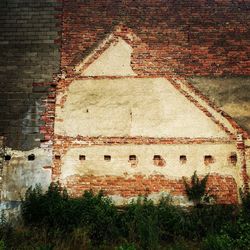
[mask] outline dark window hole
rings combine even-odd
[[[111,156],[109,155],[104,155],[104,160],[107,161],[111,161]]]
[[[153,161],[154,160],[161,160],[161,156],[159,155],[154,155]]]
[[[187,159],[186,155],[181,155],[180,157],[180,161],[182,164],[186,163]]]
[[[234,165],[236,165],[237,161],[237,154],[234,152],[232,152],[229,158],[230,159],[230,163]]]
[[[214,158],[210,155],[205,155],[204,158],[204,162],[206,165],[210,164],[214,162]]]
[[[86,156],[84,155],[79,155],[79,160],[82,161],[86,160]]]
[[[137,159],[136,155],[130,155],[129,158],[130,161],[135,161]]]
[[[5,155],[4,158],[5,161],[10,161],[11,159],[11,155]]]
[[[157,166],[161,167],[165,166],[165,161],[161,155],[154,155],[153,160],[155,166]]]
[[[35,159],[35,155],[34,154],[30,154],[29,156],[28,154],[28,161],[34,161]]]
[[[59,155],[55,155],[55,160],[60,160],[61,158],[61,156]]]

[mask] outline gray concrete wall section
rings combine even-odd
[[[61,6],[56,0],[1,0],[0,3],[0,134],[6,135],[6,143],[8,147],[17,150],[28,150],[40,146],[40,141],[43,137],[39,132],[39,127],[42,123],[40,120],[40,113],[43,109],[41,104],[41,100],[47,93],[47,88],[37,89],[31,85],[35,82],[51,82],[53,74],[59,71],[60,56],[59,53],[59,46],[55,44],[54,40],[58,38],[60,29],[60,21],[54,16],[60,12],[54,9]]]

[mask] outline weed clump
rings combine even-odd
[[[208,174],[203,178],[200,180],[198,176],[196,170],[193,175],[191,177],[191,183],[189,184],[185,177],[183,180],[188,198],[191,201],[193,201],[195,206],[199,206],[202,204],[206,203],[210,203],[215,197],[214,197],[207,192],[206,187],[209,176],[209,174]]]

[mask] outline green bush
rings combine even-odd
[[[186,215],[185,221],[186,225],[184,232],[184,236],[191,239],[200,239],[209,235],[219,233],[225,224],[229,221],[234,220],[237,213],[237,208],[232,205],[204,205],[199,207],[193,207]]]
[[[228,250],[232,249],[231,240],[227,235],[209,235],[203,240],[202,245],[202,250],[223,250],[227,249]]]
[[[195,247],[193,243],[191,243],[183,238],[177,238],[173,243],[165,248],[163,249],[170,250],[185,250],[196,249],[196,245]]]
[[[35,188],[30,187],[26,192],[25,199],[22,203],[21,209],[23,218],[25,223],[29,225],[45,225],[49,227],[53,227],[55,228],[59,227],[64,223],[63,219],[62,214],[65,208],[68,198],[66,191],[60,188],[59,184],[52,183],[49,187],[47,192],[44,195],[40,185],[36,185]]]
[[[249,191],[243,192],[240,188],[240,194],[242,202],[242,211],[244,216],[246,220],[250,221],[250,193]]]
[[[185,234],[186,226],[186,217],[187,212],[185,212],[182,208],[178,207],[172,205],[172,202],[170,197],[162,197],[162,198],[157,206],[158,219],[158,223],[160,236],[162,241],[171,241],[175,239],[175,238]]]
[[[47,191],[43,193],[40,186],[36,186],[27,190],[25,200],[22,201],[22,214],[25,224],[31,228],[23,232],[13,234],[4,217],[2,219],[0,235],[5,245],[6,249],[15,249],[14,242],[20,242],[20,249],[31,249],[32,243],[26,243],[36,241],[33,245],[37,248],[45,247],[53,249],[101,249],[102,245],[110,246],[110,250],[119,245],[121,246],[117,249],[135,250],[134,249],[156,250],[166,243],[172,249],[185,249],[185,242],[202,242],[203,249],[221,249],[220,247],[224,245],[228,247],[227,249],[249,249],[250,243],[250,222],[246,214],[246,209],[248,209],[248,202],[245,202],[241,211],[236,206],[226,205],[207,205],[203,204],[188,208],[183,208],[172,205],[171,197],[163,197],[156,206],[151,200],[141,197],[122,208],[117,209],[109,198],[106,197],[102,191],[95,195],[92,191],[85,191],[81,197],[77,198],[70,198],[66,190],[62,189],[58,183],[51,184]]]
[[[78,205],[75,210],[79,212],[80,211],[79,217],[80,225],[86,228],[89,233],[90,238],[95,242],[99,243],[103,241],[113,242],[119,236],[117,225],[117,210],[110,199],[104,196],[104,193],[101,191],[95,196],[92,191],[85,191],[83,197],[78,200]]]
[[[52,247],[49,243],[49,245],[46,245],[38,246],[36,250],[53,250],[53,245]]]
[[[110,199],[104,196],[102,192],[100,192],[95,196],[92,191],[86,191],[81,198],[70,199],[67,194],[66,190],[61,189],[59,185],[52,183],[47,192],[43,194],[39,185],[34,188],[29,188],[26,193],[25,199],[22,203],[22,215],[26,225],[41,226],[48,228],[48,230],[60,230],[64,232],[72,231],[75,227],[84,227],[94,244],[99,244],[104,241],[111,241],[117,238],[118,234],[118,230],[116,226],[117,209],[112,203]]]
[[[3,210],[2,210],[0,218],[0,239],[1,245],[3,249],[5,248],[5,244],[4,243],[7,239],[11,238],[11,236],[13,232],[13,228],[11,224],[9,223]]]
[[[116,248],[116,250],[136,250],[136,248],[134,244],[130,244],[126,243],[128,244],[124,244]]]
[[[221,234],[224,235],[225,235],[231,239],[231,244],[233,249],[240,249],[249,250],[250,248],[250,222],[246,221],[242,215],[242,213],[236,222],[228,222],[228,223],[224,225],[223,229],[221,230]]]
[[[0,250],[5,250],[6,248],[5,249],[5,244],[3,240],[0,240]]]
[[[250,248],[250,224],[249,222],[245,220],[244,216],[241,213],[240,216],[235,220],[237,221],[227,221],[229,222],[223,224],[222,227],[221,231],[216,234],[208,236],[203,242],[203,247],[202,249],[206,250],[210,249],[215,250],[225,249],[240,250],[249,250]]]
[[[133,202],[126,206],[124,213],[121,214],[122,217],[120,222],[122,230],[123,237],[127,238],[131,242],[138,242],[141,249],[150,249],[154,250],[158,249],[159,241],[158,218],[157,208],[156,207],[151,200],[149,200],[145,197],[146,198],[139,197],[136,202]]]

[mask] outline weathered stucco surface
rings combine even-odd
[[[107,7],[107,13],[103,14],[103,8],[96,8],[95,1],[64,1],[62,11],[59,11],[61,4],[57,0],[39,1],[25,1],[14,0],[4,2],[0,11],[2,15],[1,36],[1,55],[0,134],[5,136],[7,145],[0,144],[0,150],[12,157],[10,161],[0,159],[1,208],[13,207],[29,186],[40,182],[45,189],[51,181],[52,149],[43,149],[44,141],[49,142],[50,148],[53,136],[60,139],[54,142],[54,154],[61,156],[61,160],[54,161],[58,171],[54,173],[65,182],[73,176],[80,178],[76,186],[73,178],[71,183],[76,195],[84,184],[87,188],[96,181],[95,186],[100,187],[99,182],[106,182],[106,187],[112,186],[113,176],[117,177],[114,189],[119,187],[119,177],[131,178],[133,184],[137,180],[135,176],[153,176],[155,180],[151,195],[155,199],[160,194],[154,190],[168,179],[179,179],[183,176],[191,176],[196,169],[201,176],[207,173],[217,173],[222,176],[232,176],[237,182],[237,188],[228,180],[223,180],[218,187],[234,191],[242,186],[242,168],[246,162],[246,170],[250,176],[250,140],[244,142],[246,147],[236,149],[236,142],[223,143],[228,136],[220,125],[224,125],[233,136],[237,133],[235,127],[224,117],[194,91],[180,81],[181,88],[191,99],[185,97],[164,78],[138,78],[126,77],[138,75],[137,77],[170,75],[170,69],[183,76],[200,75],[210,75],[210,77],[194,77],[189,80],[220,107],[227,112],[245,129],[250,132],[249,94],[250,86],[248,51],[246,42],[247,22],[239,24],[239,19],[249,17],[244,4],[235,8],[230,4],[217,4],[218,15],[213,15],[213,8],[204,8],[198,3],[191,4],[181,3],[158,4],[120,1],[113,3],[114,8],[109,8],[109,1],[103,1],[102,5]],[[186,144],[148,145],[144,137],[161,138],[216,138],[217,143]],[[113,146],[93,145],[90,139],[94,136],[99,138],[108,137],[134,137],[143,139],[139,146],[131,142],[118,145],[115,139],[105,143]],[[121,79],[75,80],[68,85],[63,83],[75,77],[74,72],[78,78],[115,76]],[[153,155],[160,155],[166,160],[166,166],[158,167],[153,164]],[[229,163],[228,158],[231,152],[237,152],[238,160],[236,166]],[[138,159],[137,167],[132,167],[128,160],[129,155],[136,155]],[[204,164],[204,155],[213,155],[215,162],[209,165]],[[112,25],[122,19],[124,23],[115,35]],[[54,131],[55,86],[59,84],[57,95],[55,127]],[[179,155],[187,155],[186,164],[180,164]],[[171,189],[178,189],[179,183],[170,182]],[[29,162],[27,158],[31,154],[35,154],[35,160]],[[87,156],[85,161],[79,161],[79,154]],[[104,161],[104,155],[111,155],[111,161]],[[89,57],[78,58],[78,53],[82,55],[89,53]],[[211,77],[222,74],[230,77]],[[241,77],[232,77],[232,74],[245,75]],[[60,76],[67,77],[56,82]],[[177,11],[168,11],[178,6]],[[130,185],[129,180],[122,185]],[[205,25],[201,22],[196,20],[205,20]],[[115,199],[122,198],[116,194]]]
[[[58,147],[65,150],[63,151],[60,159],[55,160],[55,171],[60,181],[67,187],[70,194],[74,196],[78,196],[82,194],[84,190],[92,189],[95,191],[103,189],[111,196],[115,203],[121,205],[126,203],[140,194],[146,194],[156,201],[157,201],[162,194],[171,194],[175,203],[180,205],[189,204],[186,196],[182,178],[192,176],[195,170],[200,177],[209,174],[208,189],[216,196],[219,203],[238,203],[238,188],[243,186],[242,169],[242,155],[238,150],[234,141],[220,142],[193,143],[189,144],[181,143],[137,145],[133,144],[93,145],[91,141],[81,141],[76,140],[66,147],[67,143],[62,142],[62,147]],[[154,159],[155,155],[160,157],[164,160],[165,164],[161,165],[156,165]],[[204,156],[212,155],[212,162],[208,163],[204,161]],[[137,157],[135,166],[129,159],[132,154]],[[233,163],[229,157],[233,154],[237,155],[237,162]],[[181,161],[181,157],[186,156],[186,161]]]
[[[218,173],[222,175],[231,175],[238,180],[239,180],[240,167],[239,160],[235,166],[229,161],[229,157],[232,152],[237,152],[235,144],[208,144],[201,144],[186,145],[182,144],[176,145],[127,145],[105,146],[93,146],[78,148],[70,148],[62,158],[62,180],[72,175],[92,175],[99,176],[112,175],[116,176],[151,175],[163,175],[168,178],[180,178],[183,176],[191,176],[196,169],[199,175],[203,175],[209,173]],[[159,155],[163,157],[166,162],[166,165],[162,167],[154,165],[153,159],[154,155]],[[138,162],[137,167],[131,167],[131,163],[129,161],[129,155],[136,155]],[[214,163],[207,165],[204,164],[204,155],[211,155],[214,159]],[[186,163],[182,164],[180,160],[180,155],[185,155],[187,159]],[[104,155],[111,155],[111,161],[104,161]],[[79,160],[79,155],[85,155],[86,159],[84,160]]]
[[[15,221],[20,213],[20,209],[21,199],[23,199],[27,190],[30,186],[35,186],[36,184],[40,184],[43,191],[47,190],[48,187],[52,180],[51,175],[52,154],[51,150],[40,148],[35,148],[31,150],[27,151],[13,150],[11,148],[7,148],[3,142],[1,145],[1,137],[0,140],[0,198],[0,210],[4,211],[5,215],[13,221]],[[28,156],[34,155],[36,159],[32,160],[28,160]],[[6,161],[5,156],[9,156],[11,159]],[[2,165],[1,162],[1,157],[2,159]]]
[[[136,75],[133,71],[130,64],[131,63],[131,59],[132,47],[126,42],[122,39],[120,37],[116,43],[112,43],[109,48],[104,51],[88,68],[82,73],[82,75],[87,76],[103,76],[107,75],[112,76],[117,76]]]
[[[202,137],[227,137],[226,133],[208,117],[198,109],[177,90],[164,78],[123,78],[119,79],[77,80],[71,83],[65,97],[57,98],[57,103],[60,104],[62,98],[67,98],[63,107],[57,106],[56,112],[55,133],[61,135],[65,135],[74,137],[78,135],[87,136],[140,136],[163,137],[189,137],[193,138]]]
[[[17,201],[24,197],[24,195],[29,186],[33,186],[40,183],[43,189],[47,188],[51,181],[51,169],[45,167],[51,166],[51,152],[40,148],[38,148],[28,151],[22,151],[12,150],[7,148],[5,154],[11,156],[11,160],[5,161],[2,174],[2,180],[1,201]],[[35,155],[35,160],[31,161],[28,161],[28,155],[33,154]]]
[[[103,176],[107,175],[122,176],[126,177],[136,175],[143,175],[147,176],[154,175],[164,175],[167,179],[180,178],[183,176],[191,176],[196,169],[199,175],[203,175],[209,173],[218,173],[222,175],[230,175],[234,177],[239,185],[241,185],[240,177],[239,175],[241,166],[239,159],[236,165],[230,163],[229,158],[230,154],[237,151],[234,144],[209,144],[183,145],[128,145],[106,146],[95,146],[79,148],[70,148],[62,158],[62,172],[61,177],[64,179],[72,175],[86,175]],[[153,160],[154,155],[161,155],[167,163],[164,167],[155,166]],[[136,155],[138,162],[137,167],[131,167],[131,163],[129,161],[129,155]],[[204,155],[211,155],[214,159],[214,163],[207,165],[204,164]],[[180,155],[186,155],[187,159],[186,163],[182,164],[180,160]],[[104,161],[104,155],[111,155],[111,161]],[[85,155],[86,159],[84,160],[79,160],[79,155]]]

